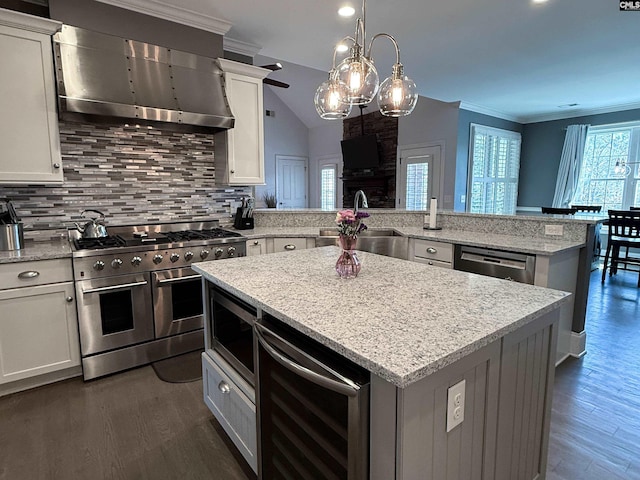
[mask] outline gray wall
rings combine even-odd
[[[275,117],[264,115],[265,171],[265,186],[258,186],[254,189],[258,206],[265,206],[261,196],[267,191],[275,193],[276,185],[276,155],[288,155],[309,157],[308,129],[290,109],[280,99],[273,91],[271,87],[264,86],[264,109],[275,111]]]
[[[452,103],[447,103],[425,97],[420,96],[416,107],[412,114],[398,119],[398,148],[407,147],[405,146],[433,143],[444,143],[444,158],[441,170],[444,175],[444,190],[441,194],[442,209],[452,210],[454,206],[454,197],[456,166],[456,147],[458,131],[458,102]]]
[[[589,124],[593,126],[640,120],[640,109],[577,117],[552,121],[533,123],[524,125],[520,172],[518,206],[534,207],[543,206],[551,206],[554,194],[557,174],[564,141],[566,126],[574,124]]]
[[[472,123],[523,133],[523,125],[518,123],[479,113],[471,111],[460,109],[459,114],[457,145],[457,156],[455,178],[455,192],[454,211],[466,211],[466,204],[462,200],[462,195],[467,196],[467,182],[469,146],[470,136],[470,126]]]
[[[320,208],[320,192],[319,165],[321,161],[331,157],[338,157],[338,176],[341,175],[342,156],[340,142],[343,137],[343,121],[333,120],[335,121],[328,121],[322,126],[309,129],[309,159],[310,199],[309,206],[312,208]],[[342,198],[342,181],[337,181],[337,206],[340,207],[340,201]]]
[[[223,57],[223,37],[213,33],[150,16],[98,2],[93,0],[49,0],[50,17],[66,24],[126,38],[145,42],[215,58]]]

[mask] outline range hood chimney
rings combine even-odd
[[[206,57],[65,25],[54,37],[55,60],[60,116],[73,119],[77,113],[107,117],[117,117],[134,120],[198,126],[214,132],[234,127],[234,120],[225,94],[223,72],[217,60]]]

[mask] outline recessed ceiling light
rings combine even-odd
[[[532,0],[533,3],[538,4],[546,3],[549,0]]]
[[[571,103],[567,104],[559,105],[558,108],[570,108],[580,105],[577,103]]]
[[[343,17],[350,17],[354,15],[355,11],[353,7],[349,5],[345,5],[338,10],[338,14]]]
[[[341,43],[336,46],[336,51],[340,53],[345,52],[348,50],[348,46],[346,44],[342,43]]]

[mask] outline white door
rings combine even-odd
[[[397,197],[396,202],[396,207],[410,210],[424,210],[428,209],[430,198],[439,196],[441,150],[440,146],[431,146],[402,149],[399,156]]]
[[[307,208],[307,194],[308,186],[307,167],[308,161],[306,157],[276,155],[276,195],[278,208]]]

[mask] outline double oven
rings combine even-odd
[[[215,222],[202,223],[170,224],[109,228],[109,237],[94,239],[83,239],[72,229],[74,274],[84,379],[87,380],[188,352],[204,348],[202,277],[191,268],[191,263],[198,261],[218,260],[245,255],[245,239],[237,233],[219,228]]]

